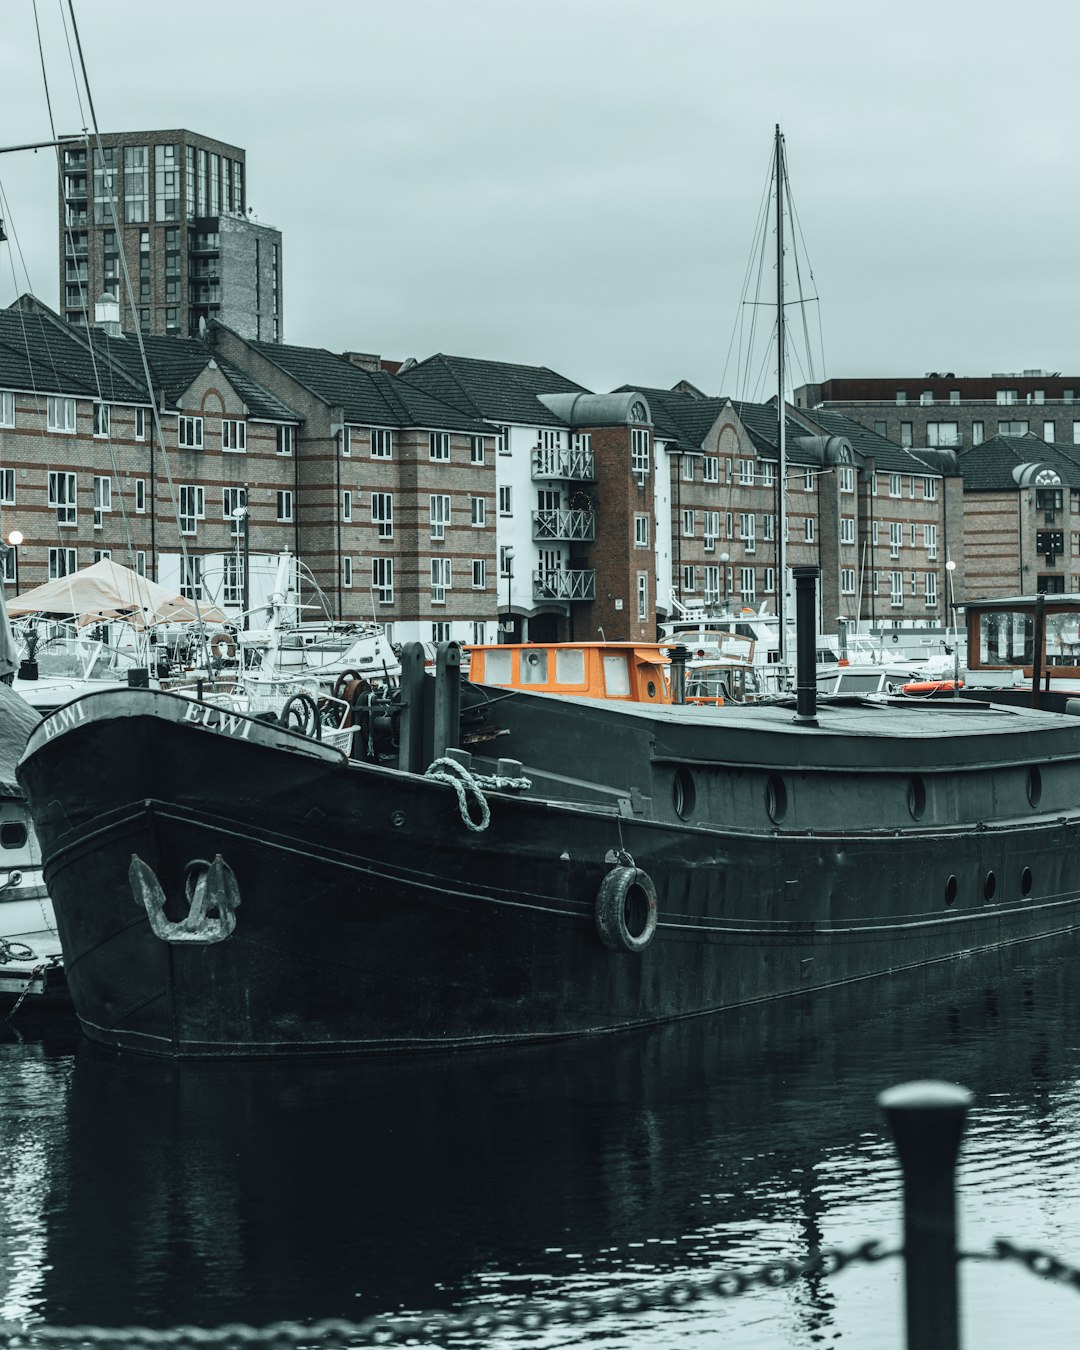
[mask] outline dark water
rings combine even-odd
[[[174,1066],[94,1051],[56,1017],[0,1044],[0,1318],[58,1323],[173,1325],[345,1317],[592,1292],[802,1255],[811,1244],[850,1246],[874,1236],[894,1246],[899,1236],[899,1173],[874,1098],[887,1085],[932,1075],[965,1084],[977,1095],[961,1163],[962,1240],[968,1249],[984,1249],[1000,1234],[1080,1262],[1080,939],[1065,939],[736,1015],[712,1017],[640,1035],[450,1060]],[[503,1334],[502,1341],[548,1345],[901,1346],[900,1266],[893,1261],[681,1311],[605,1319],[589,1328]],[[1073,1346],[1080,1331],[1080,1296],[1012,1266],[968,1263],[964,1268],[965,1328],[969,1348]]]

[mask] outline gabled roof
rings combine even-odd
[[[728,399],[702,396],[674,390],[627,384],[619,387],[619,392],[639,391],[648,399],[656,434],[675,442],[683,449],[700,449],[707,435],[728,403]]]
[[[566,426],[565,422],[538,401],[537,395],[544,393],[589,393],[585,387],[547,368],[448,355],[439,353],[403,371],[400,378],[474,417],[510,424]]]
[[[731,400],[732,405],[759,453],[766,459],[776,459],[779,454],[779,432],[776,401],[762,404]],[[802,463],[797,439],[808,435],[807,429],[790,416],[785,415],[785,437],[787,458],[794,463]],[[817,462],[811,457],[810,463]]]
[[[1056,471],[1065,487],[1080,487],[1080,458],[1074,455],[1072,448],[1045,442],[1033,434],[1019,437],[996,436],[980,444],[959,451],[958,458],[965,491],[1019,491],[1013,471],[1018,465],[1040,463],[1048,465]]]
[[[383,371],[368,371],[325,349],[263,342],[250,342],[251,347],[326,404],[341,407],[346,421],[357,425],[387,427],[416,427],[490,433],[491,428],[474,415],[399,376]]]

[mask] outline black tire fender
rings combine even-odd
[[[658,905],[656,889],[648,873],[630,865],[611,868],[602,881],[597,894],[595,910],[596,927],[602,942],[613,951],[640,953],[648,947],[654,935],[658,921]]]

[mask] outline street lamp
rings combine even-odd
[[[512,589],[514,550],[512,547],[506,547],[503,552],[507,581],[507,632],[512,634],[513,629],[512,608]]]
[[[958,697],[960,677],[959,668],[959,643],[954,588],[954,573],[956,569],[956,562],[950,558],[945,564],[949,589],[949,601],[952,620],[953,651],[954,659],[954,697]]]
[[[729,586],[729,577],[728,564],[730,560],[730,554],[725,551],[720,554],[720,562],[722,567],[723,577],[723,592],[724,598],[723,609],[723,613],[727,613],[728,608]]]
[[[23,543],[24,535],[18,530],[12,530],[8,536],[8,542],[13,551],[14,559],[14,595],[18,597],[19,591],[19,569],[18,552],[19,546]]]
[[[247,615],[249,607],[249,581],[248,574],[249,552],[249,508],[245,505],[236,508],[231,512],[231,516],[238,524],[242,523],[243,555],[241,579],[242,589],[242,603],[241,628],[247,628]],[[239,564],[240,537],[238,533],[237,538],[237,551]]]

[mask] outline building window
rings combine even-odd
[[[341,507],[342,509],[342,522],[347,523],[352,523],[352,504],[353,494],[351,490],[343,490],[342,495]]]
[[[500,486],[498,489],[498,508],[500,516],[510,516],[512,513],[512,492],[510,486]]]
[[[927,609],[936,608],[937,604],[937,574],[934,572],[928,572],[924,574],[924,588],[925,604]]]
[[[222,567],[222,596],[224,603],[231,605],[241,605],[243,601],[243,559],[235,555],[223,555],[221,559]]]
[[[650,525],[650,519],[648,515],[639,513],[634,515],[634,546],[640,548],[649,547]]]
[[[719,460],[717,456],[707,455],[703,461],[703,481],[708,484],[719,484]]]
[[[222,450],[230,452],[246,452],[246,425],[243,421],[223,419],[221,423],[221,434]]]
[[[238,538],[243,536],[247,509],[247,493],[246,488],[238,487],[225,487],[223,491],[223,519],[230,524],[231,535]]]
[[[936,500],[937,496],[937,480],[926,476],[923,480],[923,496],[925,500]]]
[[[906,391],[896,391],[895,401],[898,406],[905,406],[907,403],[907,396]]]
[[[913,424],[910,422],[900,422],[900,443],[902,447],[909,448],[913,447]]]
[[[499,570],[502,577],[507,578],[511,576],[511,570],[513,555],[513,548],[510,546],[500,546],[499,553]]]
[[[682,477],[684,481],[693,482],[695,477],[694,466],[694,456],[687,454],[682,454]]]
[[[433,461],[450,461],[450,434],[446,432],[430,432],[429,437],[429,458]]]
[[[955,422],[928,422],[927,427],[927,443],[929,447],[942,448],[955,447],[960,444],[959,431],[959,424]]]
[[[0,469],[0,504],[9,505],[15,504],[15,472],[14,468]]]
[[[179,503],[180,533],[186,535],[195,535],[198,520],[205,519],[205,493],[202,485],[181,485],[179,489]]]
[[[144,146],[129,146],[124,148],[124,198],[126,223],[141,223],[149,220],[149,163],[148,148]]]
[[[377,528],[378,538],[383,539],[393,538],[393,495],[389,493],[376,492],[371,495],[371,516],[372,522]]]
[[[899,558],[901,548],[903,540],[903,525],[899,522],[892,521],[889,526],[890,536],[890,557],[894,559]]]
[[[75,473],[51,471],[48,477],[48,505],[56,511],[57,523],[62,526],[73,526],[77,524],[77,477]]]
[[[855,595],[856,574],[855,569],[851,568],[841,568],[841,593],[845,595]]]
[[[883,420],[874,420],[874,429],[875,433],[883,438],[887,438],[887,421]]]
[[[682,510],[682,533],[683,537],[690,538],[694,537],[695,518],[695,514],[693,510]]]
[[[496,449],[498,454],[507,455],[511,454],[510,435],[510,427],[502,427],[498,429],[496,437]]]
[[[371,430],[370,453],[372,458],[391,460],[393,453],[393,437],[392,430],[388,428],[374,428]]]
[[[720,531],[720,512],[713,510],[703,512],[703,545],[705,551],[714,551],[715,543]]]
[[[753,568],[742,567],[740,571],[740,591],[743,601],[748,604],[754,604],[756,595],[756,574]]]
[[[137,575],[144,577],[147,575],[146,570],[147,556],[145,550],[137,550],[135,554],[135,570]]]
[[[703,594],[704,600],[707,605],[714,605],[719,603],[720,575],[720,567],[716,565],[706,565],[704,569]]]
[[[639,622],[647,620],[648,616],[649,581],[647,572],[638,572],[636,580],[637,602],[637,616]]]
[[[471,518],[471,523],[474,528],[482,528],[486,526],[486,498],[474,496],[470,498]]]
[[[752,486],[755,479],[755,462],[751,459],[742,459],[738,461],[739,475],[739,484],[742,486]]]
[[[904,602],[903,583],[903,572],[895,571],[890,574],[891,581],[890,588],[890,602],[892,607],[896,608],[903,607]]]
[[[813,517],[806,517],[804,522],[805,542],[810,543],[814,543],[815,533],[815,521]]]
[[[289,490],[278,490],[276,494],[276,518],[278,522],[291,522],[293,518],[293,492]]]
[[[15,427],[15,399],[13,391],[0,391],[0,426],[9,427]]]
[[[145,513],[146,509],[146,479],[139,478],[134,480],[134,489],[135,511],[140,514]]]
[[[996,390],[996,401],[998,405],[1012,405],[1017,403],[1018,399],[1017,391],[1013,389]]]
[[[1043,422],[1043,440],[1048,443],[1054,443],[1056,440],[1056,423],[1050,419]]]
[[[948,401],[950,405],[957,405],[961,402],[960,391],[958,390],[950,390],[948,396]]]
[[[472,585],[473,589],[482,590],[486,588],[486,560],[482,559],[472,559]]]
[[[59,396],[49,396],[47,402],[47,427],[49,431],[65,434],[74,434],[76,430],[76,399]]]
[[[429,504],[430,537],[434,540],[443,540],[450,524],[451,514],[451,500],[449,495],[429,495]]]
[[[933,396],[933,391],[929,390],[924,390],[920,395],[920,406],[928,406],[932,405],[934,401]]]
[[[902,474],[891,473],[889,477],[889,496],[896,498],[902,497]]]
[[[997,430],[999,435],[1004,436],[1014,436],[1018,437],[1027,435],[1029,428],[1029,424],[1027,420],[1013,420],[1011,421],[999,421]]]
[[[642,479],[649,474],[650,460],[650,436],[647,430],[640,428],[633,428],[631,432],[631,469],[632,473]]]
[[[775,591],[775,568],[767,566],[764,570],[763,593],[772,595]]]
[[[111,559],[112,555],[111,549],[93,549],[93,562],[97,563],[102,561]]]
[[[374,557],[371,562],[372,572],[372,588],[379,604],[384,605],[392,604],[394,600],[393,575],[393,559],[386,557]]]
[[[134,437],[136,441],[144,441],[146,438],[146,428],[145,409],[137,406],[134,410]]]
[[[203,449],[203,420],[201,416],[191,416],[179,415],[178,420],[178,443],[180,448]]]
[[[744,543],[746,553],[753,553],[756,549],[756,515],[752,513],[740,513],[739,520],[739,537]]]
[[[351,588],[353,584],[353,558],[346,556],[342,558],[342,582],[344,588]]]
[[[854,493],[854,470],[853,466],[847,465],[841,465],[838,470],[839,486],[839,490],[844,493]]]
[[[77,570],[77,552],[76,548],[60,547],[50,547],[48,553],[49,580],[54,580],[70,575]]]
[[[695,590],[695,568],[693,564],[683,565],[681,571],[682,583],[681,588],[684,594],[693,594]]]
[[[433,604],[445,604],[446,591],[451,588],[451,560],[447,558],[433,558],[430,565],[431,581],[431,600]]]
[[[812,469],[808,468],[804,470],[804,490],[808,492],[814,491],[815,483],[815,476]]]
[[[840,525],[840,544],[851,545],[855,544],[855,521],[853,517],[846,516],[841,518]]]
[[[111,478],[96,475],[93,480],[93,529],[101,529],[103,525],[103,514],[111,511]]]
[[[923,541],[927,554],[929,560],[935,560],[937,556],[937,529],[936,524],[925,524],[923,527]]]
[[[180,564],[181,581],[180,590],[181,595],[189,599],[201,600],[205,599],[203,580],[203,558],[196,556],[186,555],[181,557]]]
[[[470,462],[475,465],[482,465],[485,461],[485,448],[483,436],[473,436],[471,439],[470,458]]]
[[[985,426],[983,420],[972,421],[972,444],[977,445],[982,444],[985,438]]]
[[[446,621],[436,621],[431,623],[431,640],[436,643],[447,642],[451,640],[452,626],[450,622]]]
[[[351,442],[352,432],[350,427],[344,426],[341,432],[341,452],[343,457],[351,457]]]
[[[293,453],[295,428],[289,425],[278,425],[276,429],[276,454],[290,457]]]

